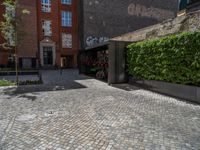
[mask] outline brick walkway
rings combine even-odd
[[[0,88],[0,150],[91,150],[130,150],[167,150],[174,149],[188,150],[192,149],[196,150],[200,149],[200,106],[183,102],[178,100],[133,87],[127,87],[128,91],[117,88],[110,87],[105,83],[79,75],[76,70],[64,70],[62,77],[58,71],[43,71],[43,79],[45,84],[41,86],[26,86],[17,88],[15,87]]]

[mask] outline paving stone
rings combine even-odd
[[[51,71],[42,71],[44,85],[0,88],[0,150],[17,150],[21,149],[46,150],[91,150],[126,150],[130,149],[137,150],[156,150],[189,149],[200,150],[200,106],[198,105],[187,103],[183,101],[136,88],[138,90],[128,91],[108,86],[106,83],[78,74],[77,70],[64,70],[61,76],[58,71]]]

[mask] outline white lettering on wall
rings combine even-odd
[[[152,7],[147,7],[143,5],[137,4],[132,3],[132,5],[131,3],[128,7],[128,14],[131,15],[146,17],[154,18],[158,20],[165,20],[166,18],[166,16],[173,17],[174,17],[174,12],[168,10]]]
[[[86,40],[86,45],[89,47],[93,46],[97,44],[103,43],[109,41],[109,38],[107,37],[102,37],[88,36]]]

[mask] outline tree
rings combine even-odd
[[[6,42],[1,45],[6,49],[15,49],[15,65],[16,77],[16,81],[17,85],[19,84],[18,75],[18,58],[17,47],[21,37],[20,38],[18,27],[22,21],[21,17],[24,15],[27,15],[31,13],[29,11],[25,9],[21,9],[19,5],[18,0],[4,0],[3,5],[5,8],[5,13],[3,14],[4,20],[5,21],[1,22],[0,27],[2,35],[4,38]]]

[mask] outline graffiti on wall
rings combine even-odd
[[[128,13],[129,15],[133,15],[143,17],[147,17],[154,18],[158,20],[165,20],[167,15],[168,16],[174,17],[174,12],[172,11],[159,8],[157,8],[150,6],[152,7],[147,7],[143,5],[131,3],[128,7]]]
[[[109,38],[107,37],[102,37],[88,36],[86,39],[86,45],[89,47],[93,46],[97,44],[103,43],[109,41]]]

